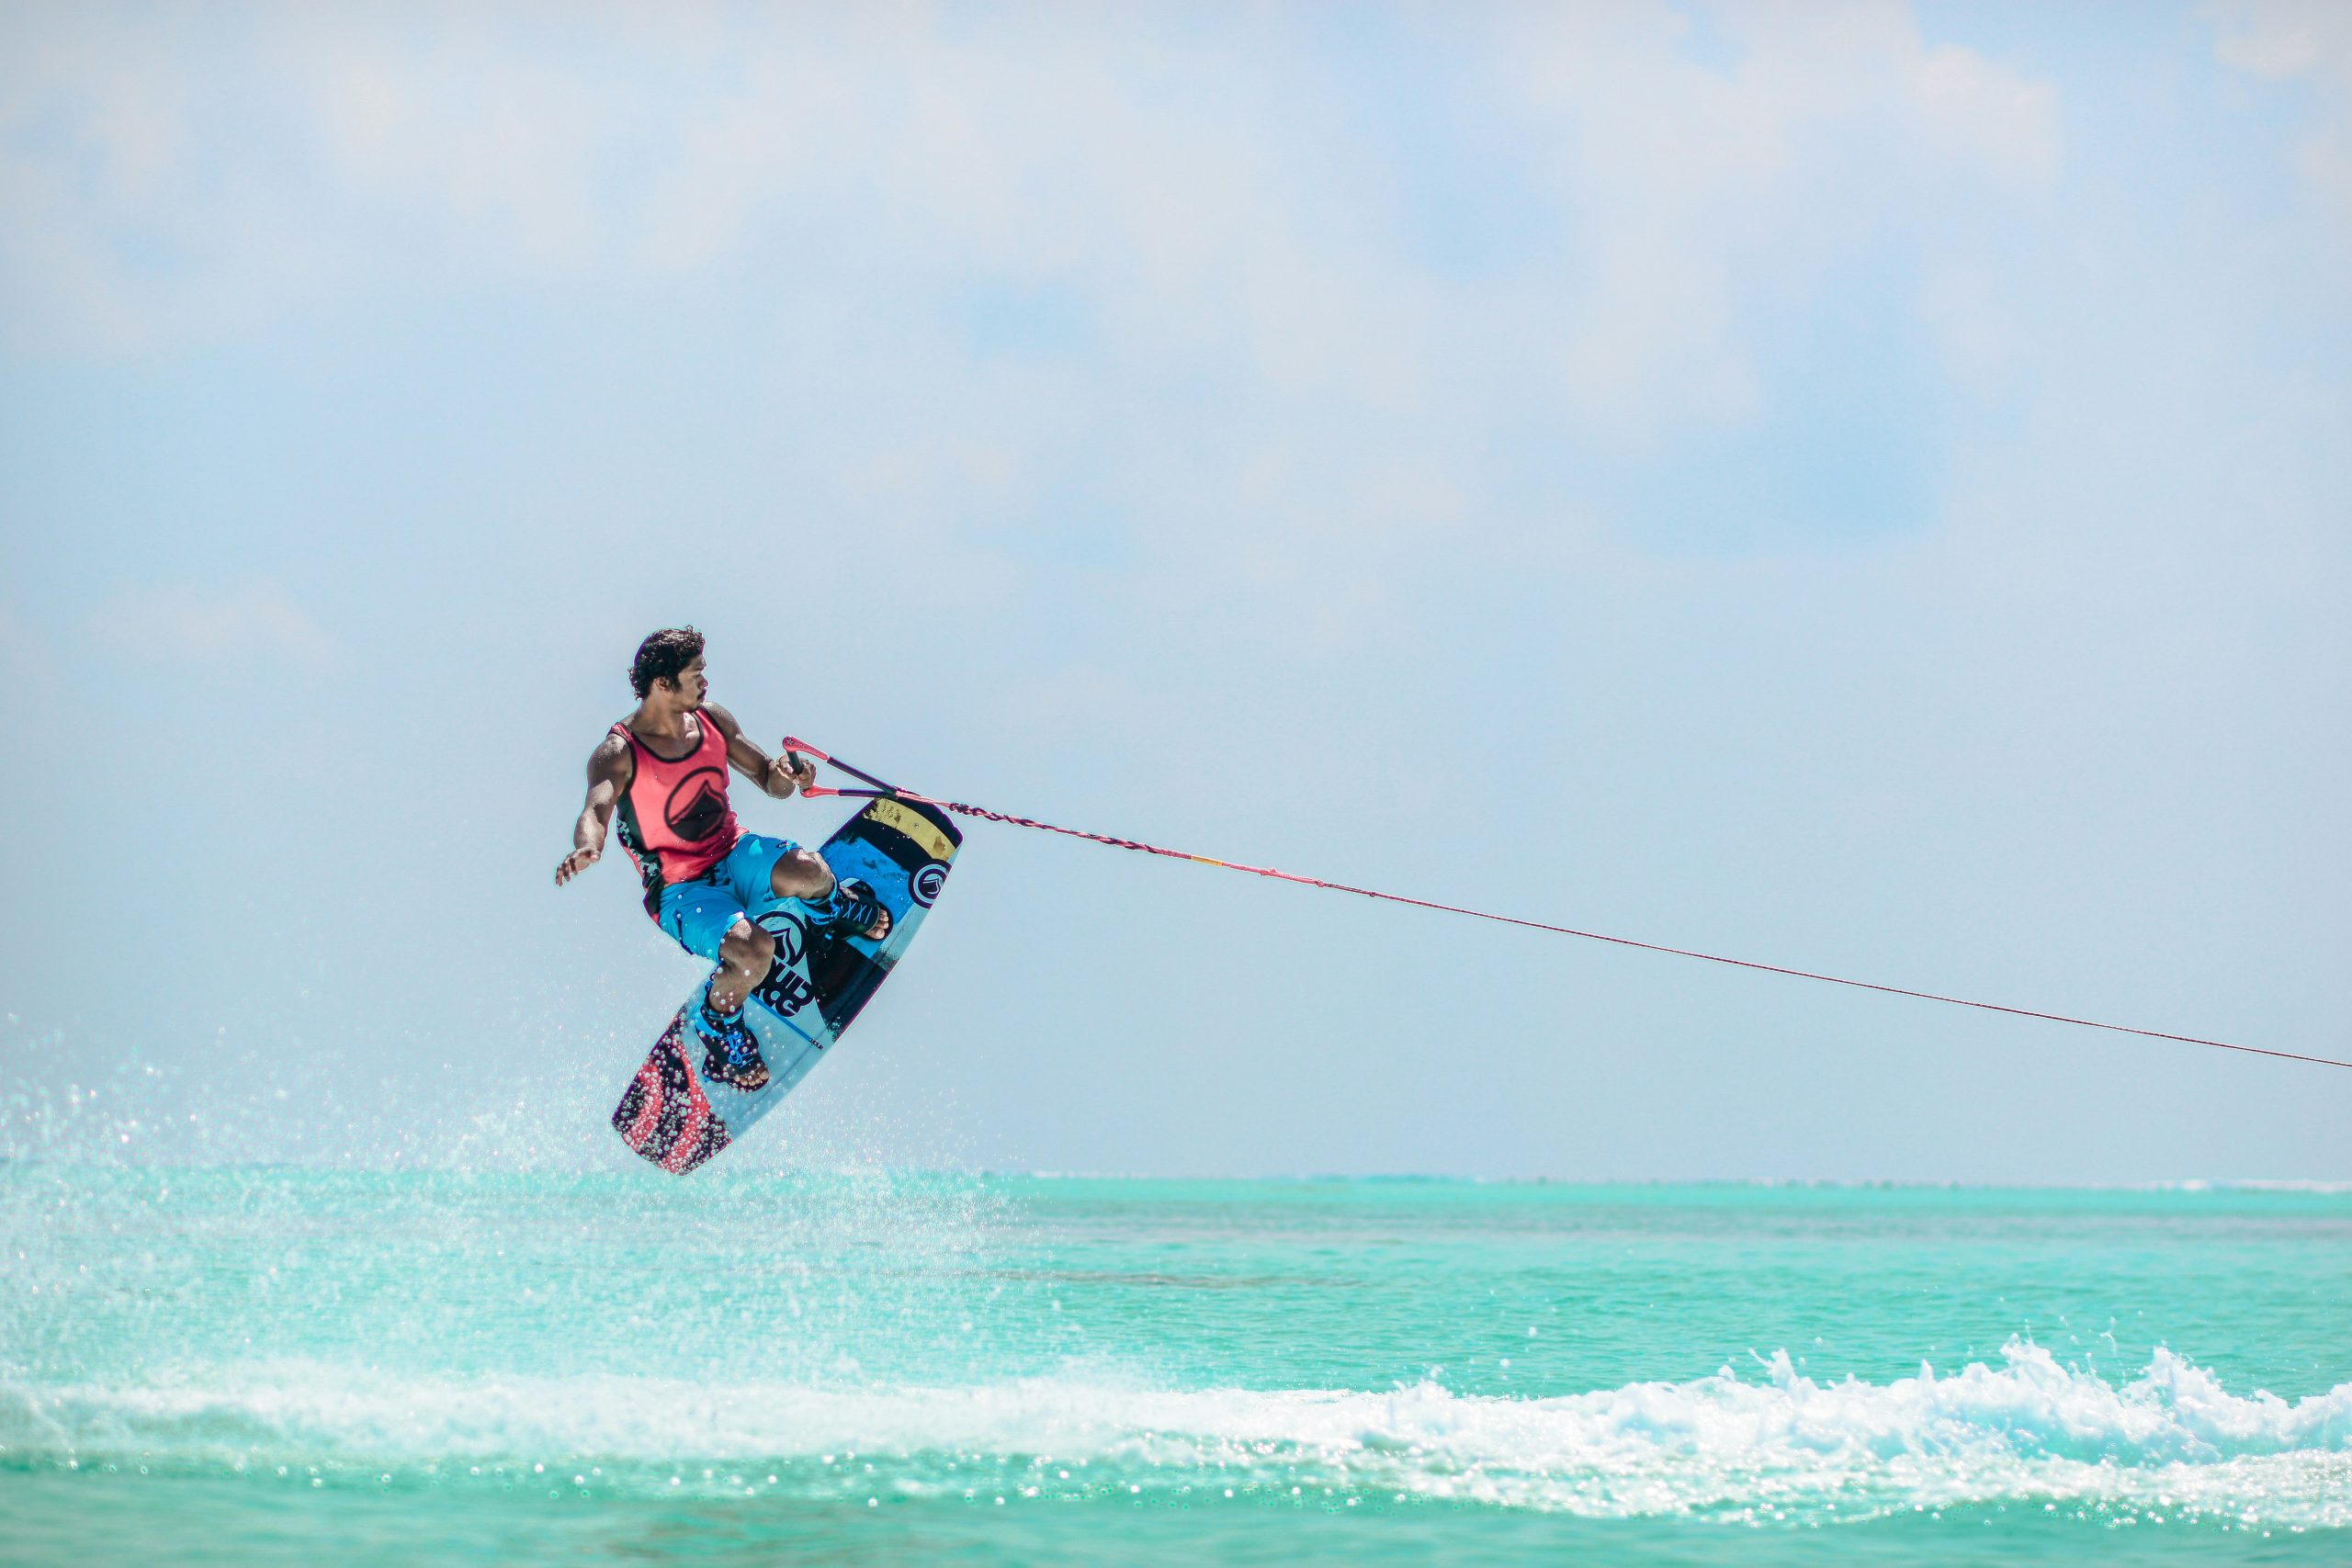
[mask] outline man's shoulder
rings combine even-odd
[[[732,715],[721,705],[706,702],[701,710],[718,729],[723,736],[731,739],[741,732],[741,727]]]
[[[608,729],[593,751],[590,760],[591,770],[600,773],[626,769],[631,761],[631,748],[619,725]]]

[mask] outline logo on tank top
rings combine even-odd
[[[691,843],[707,839],[718,832],[728,813],[723,771],[705,767],[685,774],[673,789],[664,809],[665,824],[681,840]]]

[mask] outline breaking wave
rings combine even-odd
[[[1366,1501],[1443,1500],[1600,1516],[1858,1517],[1996,1502],[2056,1508],[2160,1509],[2268,1525],[2352,1526],[2352,1383],[2299,1400],[2229,1393],[2210,1372],[2162,1350],[2138,1377],[2116,1385],[2061,1364],[2041,1346],[2012,1341],[2000,1362],[1891,1381],[1815,1382],[1777,1354],[1752,1378],[1733,1373],[1546,1398],[1472,1397],[1427,1382],[1384,1392],[1155,1389],[1048,1377],[972,1386],[838,1387],[753,1381],[712,1383],[617,1376],[418,1380],[291,1360],[150,1379],[137,1385],[0,1386],[0,1461],[16,1468],[146,1467],[281,1475],[313,1484],[480,1479],[598,1492],[646,1489],[949,1495],[1316,1492]]]

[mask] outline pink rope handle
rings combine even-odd
[[[958,815],[1070,837],[1112,847],[1515,927],[1765,973],[2014,1016],[2262,1056],[2352,1070],[2349,1061],[2115,1023],[1820,973],[1634,939],[1385,892],[1280,870],[1223,860],[1132,840],[1069,828],[889,786],[800,741],[786,737],[786,747],[826,761],[877,786],[871,790],[809,789],[802,793],[812,795],[890,796],[922,802]]]

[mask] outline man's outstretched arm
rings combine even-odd
[[[730,713],[716,705],[706,704],[703,711],[717,724],[727,742],[729,761],[735,769],[768,795],[779,799],[789,797],[797,788],[804,789],[815,784],[815,763],[803,759],[797,770],[782,759],[773,759],[745,735]]]
[[[616,734],[609,734],[592,755],[588,766],[588,786],[584,805],[575,823],[573,850],[558,864],[554,881],[560,886],[600,859],[610,822],[622,791],[627,788],[633,772],[633,761],[626,742]]]

